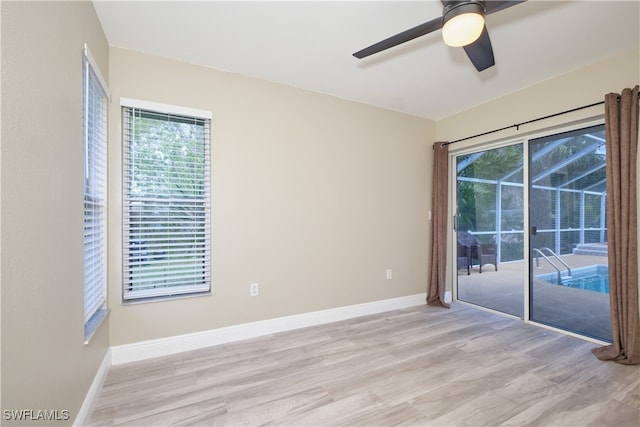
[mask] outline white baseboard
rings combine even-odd
[[[452,298],[452,292],[450,291],[446,291],[444,295],[444,299],[446,303],[451,303],[453,301]]]
[[[109,370],[112,365],[112,357],[111,350],[108,349],[90,387],[74,421],[72,426],[81,426],[86,425],[87,418],[90,414],[95,402],[96,402],[109,372]]]
[[[398,309],[426,304],[426,293],[413,295],[330,309],[241,324],[205,331],[111,347],[111,363],[115,365],[188,351],[211,346],[262,336],[270,334],[312,326]],[[452,295],[449,291],[449,302]]]

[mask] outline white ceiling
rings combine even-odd
[[[440,16],[442,12],[441,1],[418,1],[155,1],[94,1],[96,11],[110,45],[192,63],[377,106],[434,120],[438,120],[514,91],[636,48],[640,47],[640,1],[551,1],[531,0],[488,16],[486,23],[492,42],[496,65],[478,74],[461,48],[452,48],[445,45],[438,31],[362,60],[353,57],[352,53],[404,30]]]

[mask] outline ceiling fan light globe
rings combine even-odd
[[[444,24],[442,31],[443,38],[446,44],[452,47],[459,47],[469,45],[479,38],[484,27],[484,18],[482,14],[473,12],[474,13],[465,13],[454,16],[447,20]]]

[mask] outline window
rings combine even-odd
[[[125,301],[145,300],[152,298],[208,293],[210,287],[210,113],[140,101],[122,99],[123,127],[123,297]]]
[[[106,313],[106,239],[106,191],[107,141],[107,109],[108,93],[104,82],[86,45],[83,52],[83,121],[84,163],[84,206],[83,210],[84,232],[84,302],[85,340],[89,339]]]

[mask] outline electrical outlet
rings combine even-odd
[[[387,270],[386,268],[386,278],[387,280],[391,280],[392,278],[392,269],[388,268]]]
[[[249,295],[252,296],[257,296],[259,293],[259,288],[258,283],[251,283],[250,286]]]

